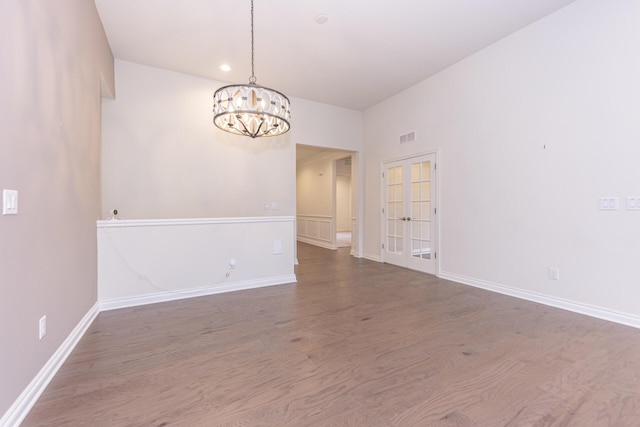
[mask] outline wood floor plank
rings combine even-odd
[[[104,312],[99,315],[22,424],[26,426],[445,426],[576,426],[640,426],[640,331],[635,329],[450,282],[409,270],[348,256],[348,249],[333,251],[299,243],[297,275],[298,283]]]

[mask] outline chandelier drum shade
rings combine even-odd
[[[251,76],[248,84],[229,85],[220,88],[214,93],[213,102],[214,124],[219,128],[224,131],[253,138],[268,136],[276,136],[286,133],[290,128],[290,101],[285,95],[277,91],[257,84],[254,69],[254,49],[253,0],[251,0]]]
[[[214,115],[214,123],[218,128],[231,133],[249,136],[253,138],[265,136],[274,136],[286,133],[290,128],[290,103],[288,98],[280,92],[261,86],[250,83],[246,85],[231,85],[222,87],[215,92],[213,109]]]

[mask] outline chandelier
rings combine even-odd
[[[290,128],[290,103],[288,98],[280,92],[256,84],[256,79],[254,71],[254,13],[253,0],[251,0],[251,76],[248,84],[229,85],[220,88],[213,94],[213,111],[214,115],[213,122],[220,129],[224,131],[253,138],[267,136],[276,136],[286,133]]]

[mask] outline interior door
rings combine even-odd
[[[383,247],[384,255],[382,260],[397,265],[406,266],[405,246],[405,224],[406,220],[404,199],[405,199],[405,179],[404,181],[405,162],[393,162],[385,165],[385,171],[383,175],[386,181],[385,190],[385,202],[383,210],[386,225],[385,229]]]
[[[384,224],[383,261],[432,274],[436,273],[436,258],[435,247],[436,227],[435,214],[436,210],[435,201],[435,154],[428,154],[417,157],[385,164],[384,171],[385,189],[383,214],[385,218]]]

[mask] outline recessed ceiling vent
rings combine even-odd
[[[417,132],[413,131],[406,134],[401,135],[400,138],[400,144],[410,143],[411,142],[415,142],[416,140],[416,133]]]

